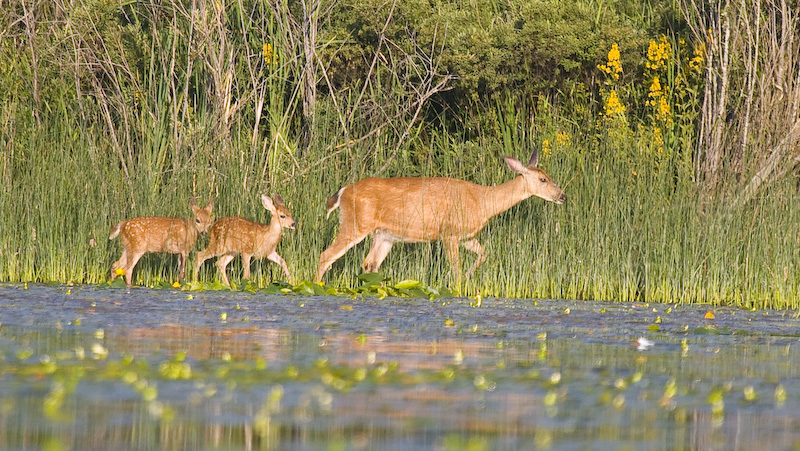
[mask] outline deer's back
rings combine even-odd
[[[351,214],[357,222],[372,225],[372,230],[380,230],[388,232],[407,241],[422,241],[438,239],[445,236],[471,236],[479,230],[483,223],[474,213],[480,208],[484,187],[464,180],[441,177],[424,178],[402,177],[394,178],[366,178],[352,185],[341,195],[342,220],[347,221]]]
[[[268,226],[237,216],[229,216],[216,221],[209,230],[209,248],[213,248],[216,254],[231,252],[238,253],[249,253],[258,256],[265,255],[274,250],[280,235],[276,237],[268,237]]]
[[[125,248],[148,252],[182,253],[193,248],[197,237],[193,229],[188,228],[186,220],[177,218],[157,217],[137,217],[126,221],[119,232],[122,243]]]

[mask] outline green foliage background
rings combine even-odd
[[[503,154],[525,159],[536,144],[541,149],[540,165],[565,189],[569,201],[561,207],[531,198],[494,219],[479,236],[490,256],[464,290],[485,295],[639,301],[732,303],[745,307],[797,308],[800,255],[796,179],[790,173],[744,204],[731,202],[731,182],[704,192],[697,141],[704,85],[704,45],[689,33],[676,3],[642,0],[560,2],[543,0],[398,2],[356,1],[307,2],[246,0],[187,3],[178,1],[59,0],[52,2],[11,2],[2,15],[0,47],[0,281],[104,282],[121,246],[107,239],[109,229],[119,220],[138,215],[189,216],[192,197],[202,204],[213,197],[217,216],[240,215],[264,222],[270,221],[259,202],[260,192],[280,192],[293,211],[299,230],[285,235],[279,249],[299,281],[312,278],[319,254],[336,234],[336,219],[325,220],[325,200],[342,186],[367,176],[452,176],[484,184],[499,184],[513,176],[502,163]],[[436,287],[453,282],[439,243],[396,246],[382,268],[392,280],[417,279]],[[153,254],[140,261],[134,280],[151,286],[177,277],[177,259]],[[365,242],[336,263],[327,276],[329,284],[353,287],[368,246]],[[282,276],[279,268],[266,260],[254,266],[254,283],[264,285]],[[619,50],[619,79],[602,70],[614,43]],[[666,53],[657,68],[648,48],[661,42]],[[216,278],[210,263],[199,274],[201,281]],[[668,116],[656,108],[661,97],[669,105]],[[621,109],[610,108],[611,93],[620,100]],[[313,93],[304,79],[310,72],[315,80]],[[233,279],[242,275],[236,260]],[[653,90],[654,76],[663,90]]]

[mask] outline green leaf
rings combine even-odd
[[[406,279],[406,280],[401,281],[394,285],[395,288],[400,289],[409,289],[418,287],[421,285],[419,281],[414,280],[410,279]]]
[[[312,285],[310,281],[302,281],[293,286],[293,292],[304,295],[312,295],[316,294],[316,292]]]
[[[260,291],[267,294],[273,295],[282,294],[282,292],[283,286],[273,283],[261,290]]]
[[[114,288],[126,288],[126,284],[124,278],[124,276],[120,277],[118,277],[113,281],[108,284],[109,287]]]
[[[382,273],[362,273],[357,276],[359,280],[360,280],[366,284],[379,284],[387,279],[385,277]]]

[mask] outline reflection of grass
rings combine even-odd
[[[129,296],[117,290],[76,289],[67,303],[88,318],[82,326],[64,323],[0,327],[0,360],[3,366],[1,412],[15,412],[0,418],[0,427],[13,431],[18,421],[31,435],[46,430],[91,434],[113,430],[120,441],[135,437],[151,441],[139,448],[170,448],[160,441],[177,436],[200,447],[205,432],[223,417],[237,438],[246,436],[242,429],[273,435],[272,449],[289,448],[296,433],[312,432],[318,440],[370,440],[369,448],[383,448],[398,435],[387,436],[372,426],[382,424],[408,438],[439,433],[453,447],[467,444],[469,433],[487,437],[489,449],[501,447],[511,424],[516,438],[534,439],[546,429],[554,446],[597,437],[598,425],[632,433],[621,440],[660,440],[664,430],[697,430],[711,421],[740,423],[741,417],[786,415],[789,420],[798,411],[797,351],[786,337],[756,336],[758,329],[774,324],[758,315],[733,309],[715,309],[715,318],[707,318],[705,308],[572,303],[568,314],[563,303],[484,299],[490,310],[467,309],[467,299],[438,302],[423,300],[359,300],[264,296],[231,296],[224,293],[166,292],[142,293],[146,303],[119,305]],[[755,329],[751,337],[733,337],[735,325],[730,318]],[[642,333],[656,344],[640,352],[632,339]],[[0,435],[0,447],[16,449],[15,434]],[[386,282],[384,277],[369,275],[358,279],[367,286]],[[108,313],[113,312],[115,327],[96,329]],[[547,424],[593,424],[586,428],[549,428]],[[54,298],[64,288],[36,293],[37,298]],[[655,317],[662,319],[660,332],[645,331]],[[416,282],[387,284],[408,288]],[[184,303],[187,297],[204,298]],[[86,419],[102,411],[102,417]]]
[[[424,358],[432,342],[393,343],[395,361],[376,358],[372,346],[389,345],[350,337],[341,347],[317,358],[266,360],[260,357],[249,358],[235,357],[202,358],[180,351],[171,356],[141,355],[134,358],[123,348],[110,348],[106,359],[88,358],[84,352],[50,349],[50,354],[25,355],[4,361],[4,381],[17,387],[24,383],[47,388],[33,397],[46,415],[31,427],[34,431],[43,421],[62,426],[76,420],[72,415],[106,398],[123,403],[106,407],[111,419],[117,408],[127,413],[132,403],[136,406],[134,428],[147,419],[162,424],[183,424],[203,403],[237,402],[231,393],[245,393],[262,400],[254,402],[253,425],[263,428],[316,418],[318,433],[326,432],[324,420],[339,415],[352,415],[352,406],[378,396],[382,401],[363,414],[379,415],[387,421],[404,421],[430,414],[429,406],[443,404],[456,406],[480,401],[482,405],[502,402],[509,415],[494,419],[462,413],[449,413],[447,431],[480,430],[490,437],[505,430],[509,417],[525,426],[547,418],[582,418],[580,406],[591,406],[592,415],[643,414],[662,415],[665,409],[680,417],[711,413],[712,421],[723,423],[726,403],[765,412],[798,401],[789,399],[785,385],[775,382],[791,374],[791,364],[774,374],[767,370],[747,373],[784,358],[778,350],[750,355],[744,369],[735,355],[742,349],[723,351],[721,357],[710,362],[702,348],[679,357],[675,352],[644,353],[614,344],[587,344],[575,339],[543,339],[549,342],[548,352],[539,358],[530,358],[536,343],[510,342],[488,355],[489,346],[467,349],[466,359],[443,359],[435,353]],[[75,392],[77,386],[91,387],[99,383],[104,389],[87,399]],[[445,339],[434,342],[444,350],[446,345],[470,346],[462,340]],[[64,346],[74,346],[58,332],[52,332],[52,339]],[[15,409],[24,417],[30,407],[20,403]],[[302,418],[295,416],[299,404],[304,409]],[[450,436],[448,444],[462,443]],[[340,357],[345,355],[354,355],[349,362]],[[288,349],[293,346],[290,340],[283,345]],[[571,439],[557,434],[556,439]]]

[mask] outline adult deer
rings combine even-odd
[[[290,211],[280,196],[276,194],[271,198],[266,194],[261,195],[262,206],[271,213],[271,222],[267,225],[261,224],[236,216],[225,217],[215,222],[209,229],[209,244],[205,250],[198,252],[195,270],[195,280],[202,264],[209,258],[218,257],[216,264],[224,284],[230,286],[226,271],[227,265],[234,259],[236,255],[241,254],[244,271],[243,279],[250,279],[250,262],[252,257],[261,258],[266,258],[280,265],[286,275],[288,281],[292,279],[287,265],[283,258],[277,253],[276,249],[281,237],[283,228],[295,229],[295,222]]]
[[[438,239],[442,240],[459,288],[461,280],[459,256],[459,243],[478,257],[467,273],[468,279],[486,258],[486,251],[474,237],[485,226],[489,219],[533,195],[560,204],[566,201],[566,195],[546,173],[537,167],[538,153],[535,148],[527,166],[513,157],[504,158],[509,169],[520,175],[498,186],[483,186],[461,180],[441,177],[429,178],[398,177],[394,178],[367,178],[342,188],[326,202],[328,215],[339,206],[341,211],[339,232],[332,244],[321,254],[315,281],[320,281],[333,263],[368,235],[373,235],[373,245],[361,267],[366,272],[376,272],[394,244],[398,242],[424,242]]]
[[[146,253],[151,252],[178,254],[180,270],[179,279],[184,279],[186,262],[189,254],[194,247],[200,233],[204,233],[213,220],[213,200],[204,208],[200,208],[193,201],[191,207],[195,217],[193,220],[163,217],[137,217],[120,222],[113,227],[109,236],[110,240],[119,236],[124,248],[120,259],[112,264],[111,273],[112,282],[119,273],[124,273],[128,288],[132,285],[133,271],[140,258]]]

